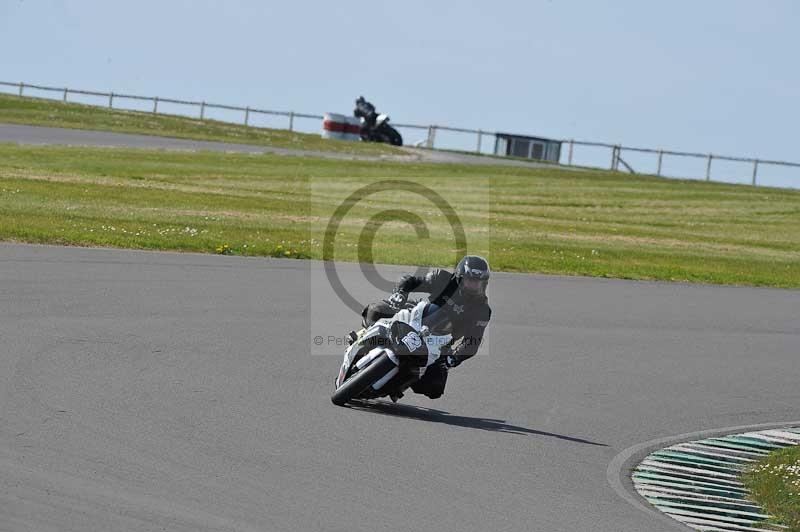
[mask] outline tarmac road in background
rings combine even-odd
[[[388,155],[376,156],[360,155],[332,152],[320,152],[254,145],[182,139],[147,135],[8,124],[0,124],[0,143],[7,142],[29,145],[53,145],[136,148],[143,149],[159,149],[179,151],[217,151],[237,153],[273,153],[278,155],[319,157],[346,160],[387,160],[396,161],[511,166],[535,168],[577,169],[573,167],[561,167],[557,165],[466,154],[455,152],[406,147],[399,148],[408,155]]]

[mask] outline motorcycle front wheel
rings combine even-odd
[[[343,406],[351,400],[356,398],[360,395],[372,385],[383,377],[396,366],[385,352],[365,368],[355,373],[342,384],[333,394],[331,398],[332,403],[338,406]]]

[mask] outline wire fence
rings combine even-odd
[[[127,109],[119,104],[121,100],[128,100],[148,102],[152,104],[151,113],[159,115],[159,105],[171,104],[198,108],[196,114],[190,115],[202,120],[206,119],[207,110],[214,109],[241,112],[243,125],[250,126],[253,115],[283,116],[289,120],[284,129],[295,130],[295,119],[308,119],[321,120],[324,116],[313,114],[299,113],[292,111],[278,111],[218,104],[202,101],[193,101],[159,97],[142,96],[111,92],[107,93],[96,91],[51,87],[22,83],[12,83],[0,81],[0,86],[13,87],[17,89],[16,93],[20,96],[24,96],[26,88],[29,91],[34,90],[60,94],[58,99],[64,102],[69,102],[69,96],[91,96],[106,99],[108,109]]]
[[[581,166],[661,176],[722,181],[730,181],[732,176],[740,182],[757,186],[765,167],[800,169],[800,163],[774,160],[627,146],[616,144],[568,139],[552,139],[566,146],[566,157],[562,151],[560,165]],[[122,102],[147,102],[147,109],[135,109],[141,112],[187,116],[207,120],[209,109],[240,113],[239,118],[229,117],[223,121],[242,124],[249,127],[260,127],[255,124],[257,116],[283,117],[284,123],[270,124],[273,128],[314,132],[320,131],[323,115],[285,111],[280,111],[160,97],[43,86],[21,82],[16,83],[0,81],[0,87],[8,87],[19,96],[31,95],[31,90],[58,95],[50,98],[68,102],[70,97],[83,96],[93,97],[95,101],[82,103],[114,109],[131,110],[129,106],[121,105]],[[480,154],[494,154],[495,131],[434,125],[392,123],[396,128],[424,135],[419,141],[411,143],[424,148],[465,151]],[[701,167],[679,163],[676,169],[674,158],[699,160]],[[164,104],[173,106],[195,108],[194,113],[171,109],[169,113],[164,113]],[[298,127],[299,119],[315,121],[313,126],[307,123]],[[715,169],[724,174],[724,178],[714,173]],[[736,167],[728,167],[723,163],[735,163]],[[669,158],[672,170],[666,169]],[[98,97],[104,103],[97,103]]]

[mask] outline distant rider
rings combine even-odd
[[[433,269],[422,277],[406,275],[401,278],[391,297],[386,300],[368,305],[362,313],[364,327],[369,327],[379,319],[393,317],[398,310],[406,308],[409,292],[424,292],[430,294],[429,302],[439,306],[447,314],[452,327],[452,341],[442,348],[440,359],[428,368],[422,378],[411,387],[413,391],[435,399],[443,394],[449,368],[455,367],[476,354],[483,339],[485,329],[491,317],[486,290],[491,271],[487,261],[480,256],[468,255],[460,260],[453,273],[440,269]]]
[[[365,119],[363,125],[362,123],[361,134],[362,138],[368,137],[368,132],[374,129],[378,114],[374,106],[369,102],[365,100],[363,96],[360,96],[355,102],[356,106],[354,110],[354,116]]]

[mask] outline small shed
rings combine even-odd
[[[499,155],[510,156],[542,160],[558,163],[560,159],[561,145],[561,141],[545,138],[503,133],[496,133],[495,149],[494,154]]]

